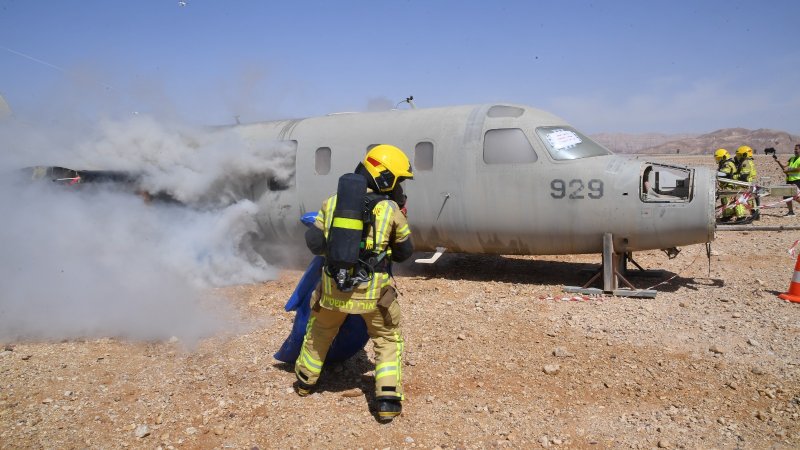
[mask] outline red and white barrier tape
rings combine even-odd
[[[800,189],[795,196],[780,200],[773,203],[756,206],[749,205],[748,203],[754,196],[763,197],[763,195],[756,194],[758,187],[754,185],[743,193],[736,196],[734,202],[728,203],[727,205],[721,206],[715,209],[716,215],[720,215],[724,211],[728,209],[734,208],[739,205],[743,205],[750,211],[755,210],[766,209],[784,205],[789,202],[794,201],[800,202]]]

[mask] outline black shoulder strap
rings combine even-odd
[[[365,194],[364,200],[365,212],[371,213],[374,208],[380,201],[388,199],[389,197],[385,195],[372,192]]]
[[[377,233],[375,229],[375,216],[373,210],[378,203],[389,198],[388,196],[369,191],[364,197],[363,221],[366,226],[364,226],[363,231],[362,239],[366,240],[371,226],[373,233],[373,237],[372,248],[375,249],[377,238]]]

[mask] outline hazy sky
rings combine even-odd
[[[17,116],[29,121],[57,121],[65,115],[86,120],[143,112],[193,124],[230,124],[238,114],[243,122],[389,108],[411,94],[419,108],[489,102],[514,102],[550,110],[586,132],[707,132],[726,127],[773,128],[800,134],[800,1],[444,1],[279,1],[144,0],[134,1],[0,0],[0,90]]]

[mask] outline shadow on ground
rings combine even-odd
[[[404,276],[416,276],[428,279],[437,278],[483,282],[493,281],[506,283],[569,286],[584,286],[601,268],[601,263],[530,259],[530,257],[519,257],[495,255],[445,254],[434,264],[418,264],[411,262],[395,265],[395,273]],[[661,269],[642,273],[630,263],[626,277],[637,289],[653,289],[665,292],[674,292],[682,288],[697,290],[709,287],[721,287],[724,281],[720,279],[697,277],[682,277],[673,272]],[[602,276],[587,287],[602,288]],[[415,254],[413,258],[426,257]]]
[[[344,361],[330,362],[325,362],[325,368],[322,372],[313,392],[321,393],[328,392],[341,394],[350,391],[359,390],[371,414],[378,420],[375,391],[375,382],[374,375],[368,373],[376,367],[369,359],[366,351],[362,349],[354,356]],[[285,372],[294,373],[294,364],[276,362],[272,366]],[[295,388],[294,384],[287,385]]]

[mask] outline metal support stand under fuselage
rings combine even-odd
[[[613,237],[611,233],[604,233],[603,240],[602,269],[595,274],[587,283],[580,287],[572,286],[564,286],[563,291],[570,293],[576,293],[592,295],[610,294],[616,296],[626,297],[655,298],[657,291],[653,290],[636,289],[624,276],[627,272],[627,255],[624,253],[615,253],[613,246]],[[589,286],[602,275],[603,279],[603,289],[589,288]],[[619,288],[620,281],[628,288]],[[640,269],[642,268],[636,264]]]

